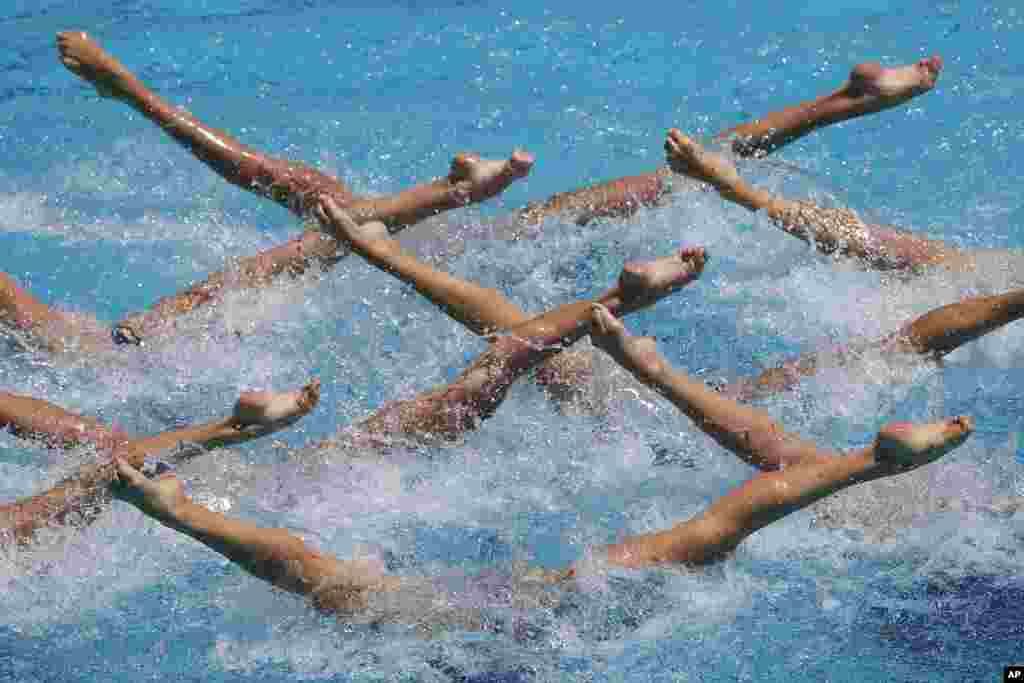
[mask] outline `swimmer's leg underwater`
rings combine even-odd
[[[0,272],[0,321],[17,333],[26,334],[30,343],[52,352],[59,352],[71,347],[92,351],[111,347],[110,336],[94,318],[78,313],[69,313],[47,305],[23,288],[8,274]]]
[[[291,424],[312,410],[319,400],[319,382],[314,381],[301,389],[290,392],[245,392],[239,398],[231,415],[202,424],[177,429],[146,437],[133,437],[118,429],[109,428],[90,418],[77,415],[45,401],[6,392],[0,393],[0,426],[19,436],[52,448],[68,448],[91,445],[101,452],[111,454],[137,468],[142,467],[146,458],[185,444],[207,450],[246,442],[277,431]],[[71,523],[81,524],[93,520],[109,497],[109,485],[116,475],[113,463],[86,464],[48,491],[7,504],[0,504],[0,543],[29,543],[40,529]],[[179,461],[194,456],[196,450],[187,450],[175,455]]]
[[[869,349],[889,354],[902,353],[918,355],[937,360],[966,344],[1024,317],[1024,288],[1001,294],[968,298],[930,311],[902,326],[897,332],[879,340],[842,347],[829,355],[829,361],[834,365],[845,365]],[[750,400],[790,389],[807,377],[814,376],[821,364],[817,353],[808,353],[761,373],[755,377],[741,379],[722,387],[722,393],[736,400]]]

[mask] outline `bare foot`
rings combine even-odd
[[[899,67],[885,68],[876,62],[868,62],[857,65],[851,72],[849,81],[840,92],[848,96],[865,100],[866,110],[875,111],[895,106],[930,90],[934,87],[943,66],[942,58],[936,55],[929,58],[920,60],[916,64]]]
[[[178,509],[188,501],[182,484],[173,474],[167,473],[155,479],[149,479],[121,458],[115,458],[116,478],[112,486],[112,491],[116,497],[133,505],[148,515],[162,521],[173,520]]]
[[[880,466],[893,473],[911,470],[934,461],[961,445],[974,430],[974,422],[970,417],[959,416],[940,422],[920,424],[902,422],[888,424],[880,430],[875,443],[875,457]]]
[[[641,303],[646,305],[666,296],[692,282],[700,276],[705,265],[707,257],[706,250],[701,247],[688,247],[680,250],[677,254],[645,262],[629,262],[625,264],[619,278],[619,284],[624,296],[629,298],[630,303]]]
[[[460,153],[453,158],[448,178],[464,202],[468,204],[484,201],[501,193],[514,181],[528,175],[534,162],[534,157],[525,151],[516,150],[508,160],[498,160],[482,159],[475,153]]]
[[[373,242],[381,240],[388,240],[390,235],[386,225],[378,221],[370,221],[360,224],[353,219],[350,214],[340,207],[334,198],[323,193],[318,198],[314,206],[314,214],[324,231],[336,239],[353,248],[361,250]]]
[[[294,391],[281,393],[266,391],[246,392],[241,395],[235,406],[233,417],[239,428],[260,433],[270,433],[293,423],[312,410],[319,401],[320,391],[320,380],[314,380],[302,388]]]
[[[129,98],[133,77],[126,67],[104,50],[86,32],[76,31],[58,32],[56,40],[61,62],[73,73],[92,84],[101,96],[125,100]]]
[[[657,350],[655,340],[649,337],[635,337],[630,335],[621,321],[617,318],[603,305],[596,303],[591,308],[592,329],[591,334],[592,343],[607,353],[627,369],[632,371],[640,370],[646,373],[652,372],[661,366],[662,360]]]
[[[724,156],[710,152],[677,129],[671,129],[667,135],[664,147],[668,164],[674,172],[708,183],[719,189],[731,189],[741,182],[739,175],[734,164]]]

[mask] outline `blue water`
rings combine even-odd
[[[1022,60],[1017,49],[1024,15],[1015,2],[677,3],[673,6],[522,2],[348,3],[312,0],[60,2],[9,0],[0,13],[0,266],[48,302],[113,320],[224,266],[228,259],[282,242],[301,228],[287,212],[228,186],[125,107],[100,99],[56,62],[52,34],[68,27],[88,30],[163,95],[256,147],[316,164],[367,193],[384,193],[443,173],[452,154],[468,148],[494,157],[523,146],[538,155],[533,174],[487,207],[451,214],[451,232],[556,192],[655,167],[668,126],[706,134],[835,86],[858,60],[904,63],[938,52],[947,62],[938,89],[904,108],[823,131],[744,171],[763,186],[834,203],[968,247],[1024,248]],[[1024,518],[935,511],[929,502],[941,494],[976,503],[1024,492],[1021,443],[1024,330],[1014,325],[955,353],[942,368],[875,359],[848,370],[832,369],[765,407],[795,430],[840,447],[861,443],[884,421],[969,413],[980,430],[965,447],[925,472],[839,497],[830,508],[845,524],[829,530],[808,510],[758,533],[725,565],[695,575],[659,571],[606,575],[560,610],[530,615],[532,638],[458,631],[423,640],[405,628],[340,625],[235,570],[219,557],[118,503],[92,526],[0,558],[0,680],[405,681],[996,680],[1005,665],[1024,660]],[[483,345],[394,281],[351,258],[328,274],[281,284],[259,296],[233,296],[214,312],[188,320],[173,343],[105,359],[51,358],[6,344],[0,363],[1,385],[145,433],[222,414],[244,386],[292,386],[315,374],[325,382],[322,405],[294,430],[246,447],[204,456],[181,470],[196,498],[262,524],[289,527],[338,556],[378,555],[399,573],[442,577],[508,569],[520,559],[554,567],[582,558],[588,547],[682,520],[751,473],[651,395],[623,393],[624,377],[606,363],[598,376],[613,392],[607,415],[560,415],[528,384],[516,388],[497,416],[458,447],[351,461],[339,452],[300,462],[287,450],[332,434],[385,400],[407,396],[452,377]],[[629,322],[635,332],[655,335],[671,361],[709,378],[737,376],[821,344],[890,331],[906,318],[972,293],[1005,290],[1017,280],[1013,259],[994,259],[981,274],[898,282],[837,265],[715,197],[699,193],[624,221],[579,227],[549,220],[539,240],[512,244],[475,241],[443,265],[536,311],[599,291],[627,258],[664,253],[680,242],[706,244],[714,259],[699,283]],[[0,442],[0,498],[33,493],[92,455],[47,453],[6,436]]]

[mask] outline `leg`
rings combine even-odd
[[[1015,290],[1001,295],[968,298],[956,303],[938,308],[916,319],[904,327],[893,339],[896,349],[920,354],[941,357],[969,342],[1024,317],[1024,290]]]
[[[908,471],[933,461],[960,445],[974,429],[970,418],[955,418],[929,425],[893,424],[882,429],[873,445],[844,456],[819,449],[816,445],[788,434],[767,415],[724,398],[673,368],[658,354],[651,339],[629,337],[620,323],[599,306],[595,312],[595,342],[641,381],[666,396],[703,431],[744,460],[766,470],[713,503],[702,515],[667,530],[633,537],[608,547],[608,560],[615,564],[635,567],[663,563],[703,564],[719,560],[753,532],[791,513],[851,485]]]
[[[212,274],[205,280],[174,295],[162,298],[146,311],[126,317],[114,326],[114,339],[119,343],[141,345],[148,339],[166,332],[174,326],[176,319],[197,309],[219,302],[226,291],[266,287],[276,278],[283,275],[297,277],[313,265],[327,269],[340,259],[339,244],[335,239],[316,231],[307,231],[300,237],[256,255],[239,259],[234,268]]]
[[[389,239],[386,229],[380,223],[357,223],[332,198],[324,196],[316,213],[325,232],[349,247],[375,267],[391,274],[413,287],[421,294],[475,334],[482,335],[512,328],[530,319],[528,315],[498,292],[434,269],[413,256],[402,252],[397,241]]]
[[[71,448],[83,445],[91,445],[102,450],[111,450],[127,445],[132,438],[123,431],[106,427],[93,419],[72,413],[46,401],[7,392],[0,392],[0,427],[7,429],[19,437],[37,441],[49,448]]]
[[[311,411],[318,404],[320,393],[320,380],[314,380],[300,389],[288,392],[253,391],[241,393],[231,416],[196,426],[187,427],[129,441],[125,446],[117,450],[118,456],[132,466],[141,467],[147,457],[183,443],[194,444],[206,450],[244,443],[278,431],[292,424]]]
[[[447,387],[427,392],[412,400],[395,402],[382,408],[360,425],[360,431],[385,435],[396,433],[454,439],[473,428],[496,410],[514,381],[545,358],[560,351],[590,332],[590,308],[593,302],[579,302],[563,306],[510,329],[507,335],[501,336],[458,378]],[[703,249],[685,249],[678,254],[647,263],[633,263],[625,265],[617,285],[596,300],[616,315],[622,316],[652,304],[696,279],[704,267],[705,255]]]
[[[45,402],[21,397],[5,396],[2,403],[4,425],[23,435],[30,435],[53,446],[91,443],[107,452],[113,453],[135,467],[142,467],[146,457],[187,442],[207,449],[245,442],[276,431],[292,423],[311,410],[319,400],[319,383],[315,381],[298,391],[278,394],[269,392],[247,392],[240,397],[231,416],[201,425],[175,430],[149,437],[134,439],[121,432],[107,429],[86,418],[74,415]],[[113,466],[109,463],[86,465],[48,491],[0,507],[0,545],[11,542],[28,543],[41,528],[70,523],[86,523],[96,516],[107,499],[108,486],[115,476]]]
[[[765,210],[769,218],[786,232],[814,245],[825,254],[835,253],[860,259],[869,267],[881,270],[909,270],[943,262],[951,264],[963,262],[965,255],[942,243],[924,238],[896,229],[866,224],[851,211],[843,209],[823,209],[806,202],[796,202],[775,197],[748,184],[739,176],[733,164],[725,158],[707,151],[676,129],[669,132],[665,145],[669,164],[674,172],[708,183],[724,198],[753,211]]]
[[[763,156],[820,128],[846,120],[894,107],[932,89],[942,68],[942,58],[934,56],[909,66],[885,68],[874,62],[860,64],[852,70],[848,81],[837,90],[822,97],[768,114],[762,118],[728,130],[716,136],[717,141],[731,141],[734,152],[741,156]],[[672,191],[669,169],[664,167],[648,173],[619,179],[574,191],[556,195],[544,202],[529,206],[521,212],[520,218],[527,223],[538,223],[552,215],[569,213],[580,224],[601,217],[632,215],[639,207],[656,205],[661,198]]]
[[[818,450],[813,444],[788,434],[765,411],[741,405],[680,372],[673,370],[656,349],[652,339],[628,336],[623,325],[604,308],[594,306],[593,315],[597,325],[592,337],[594,344],[606,352],[638,379],[666,397],[704,432],[749,464],[767,471],[777,470],[817,458]]]
[[[1024,317],[1024,290],[1016,290],[1000,295],[970,298],[933,310],[903,326],[898,332],[870,345],[887,352],[912,353],[938,359],[963,345]],[[763,372],[755,378],[741,379],[724,387],[722,394],[736,400],[750,400],[790,389],[798,384],[803,378],[815,375],[819,365],[818,353],[810,353]],[[838,347],[829,354],[833,363],[845,364],[858,357],[862,349],[855,347]]]
[[[34,342],[51,351],[58,352],[72,346],[91,351],[111,347],[109,333],[102,332],[98,323],[81,315],[62,312],[44,304],[18,285],[9,275],[0,272],[0,323],[4,323],[15,329],[28,333]]]
[[[338,180],[300,163],[270,157],[242,144],[224,132],[205,125],[186,111],[175,107],[152,92],[128,69],[83,32],[62,32],[56,37],[61,61],[70,71],[94,85],[101,96],[119,99],[146,117],[228,182],[273,200],[301,216],[307,213],[315,196],[327,195],[349,208],[358,220],[379,220],[396,230],[436,213],[486,199],[500,193],[513,181],[527,175],[534,159],[524,152],[515,152],[508,161],[484,161],[473,155],[458,155],[448,176],[389,197],[378,199],[359,199]]]
[[[344,561],[318,553],[307,546],[302,540],[283,529],[265,529],[244,521],[230,518],[196,504],[185,496],[181,483],[171,475],[150,481],[125,462],[118,459],[116,494],[167,527],[192,537],[227,558],[251,574],[280,588],[309,598],[314,606],[324,611],[344,614],[366,609],[371,593],[396,589],[400,580],[384,575],[383,567],[376,563]]]
[[[742,156],[763,156],[806,135],[819,128],[850,119],[892,108],[932,89],[944,64],[940,56],[933,56],[911,65],[886,69],[876,62],[858,64],[851,72],[849,80],[833,93],[771,113],[761,119],[738,126],[719,135],[716,139],[732,141],[733,150]]]

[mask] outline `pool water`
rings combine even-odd
[[[935,91],[895,111],[830,128],[742,170],[760,185],[858,211],[965,247],[1024,249],[1022,59],[1015,46],[1024,18],[1015,2],[676,3],[655,4],[435,2],[349,3],[309,0],[61,2],[13,0],[0,9],[0,267],[49,303],[115,321],[246,254],[283,242],[302,228],[288,212],[229,186],[125,107],[99,98],[58,63],[52,41],[56,30],[86,29],[161,94],[255,147],[317,165],[367,193],[385,193],[440,175],[460,149],[500,157],[521,146],[538,156],[533,173],[494,203],[449,214],[443,225],[466,248],[441,260],[446,269],[499,290],[532,312],[599,292],[627,259],[664,254],[680,244],[705,244],[713,258],[700,281],[627,323],[635,333],[653,335],[671,362],[707,379],[736,378],[806,350],[892,330],[912,316],[969,295],[1019,287],[1018,258],[993,256],[979,273],[900,280],[838,264],[708,193],[685,194],[625,221],[543,223],[538,238],[514,243],[481,239],[487,220],[549,194],[656,167],[669,126],[704,135],[834,88],[857,61],[905,63],[939,52],[947,64]],[[35,549],[0,555],[0,680],[413,681],[998,680],[1004,666],[1024,660],[1024,517],[979,513],[995,496],[1024,495],[1024,458],[1021,453],[1024,327],[1012,325],[952,354],[943,366],[870,358],[850,369],[833,368],[763,406],[793,430],[841,448],[862,443],[885,421],[971,414],[980,428],[964,448],[924,471],[838,496],[829,510],[845,522],[837,530],[821,523],[821,511],[805,510],[756,534],[727,562],[706,572],[599,572],[558,608],[525,613],[480,599],[494,623],[527,625],[479,632],[453,628],[426,639],[407,626],[340,624],[249,577],[194,542],[156,525],[120,502],[87,529],[56,532]],[[453,584],[498,581],[523,561],[554,568],[583,558],[590,547],[683,520],[752,473],[649,392],[630,393],[623,374],[604,361],[597,382],[611,396],[602,414],[561,414],[528,382],[517,386],[493,419],[455,448],[393,451],[384,459],[289,451],[333,434],[380,404],[450,380],[484,345],[390,277],[350,258],[332,270],[240,296],[185,321],[173,341],[100,358],[46,356],[6,339],[0,361],[1,385],[145,434],[223,414],[243,387],[293,387],[314,374],[325,384],[321,406],[294,429],[247,446],[204,455],[179,470],[198,500],[265,525],[287,527],[338,556],[377,555],[396,572]],[[5,435],[0,440],[0,500],[37,492],[95,454],[48,452]],[[963,499],[964,511],[934,511],[937,495]]]

